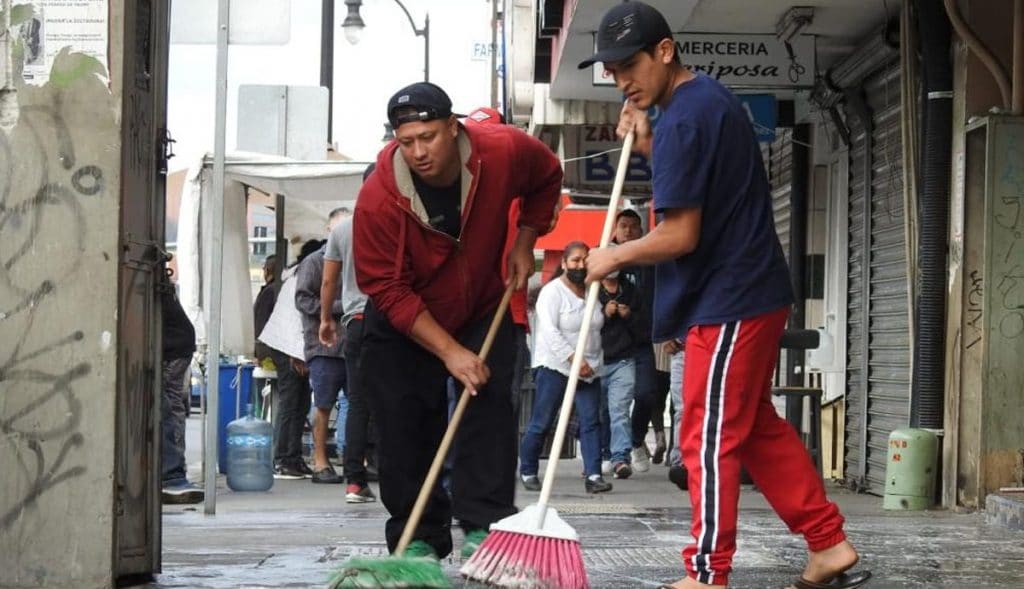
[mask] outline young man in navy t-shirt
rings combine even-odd
[[[639,1],[617,4],[604,15],[597,36],[598,52],[580,65],[581,69],[601,61],[627,99],[618,128],[620,136],[635,130],[635,150],[652,156],[654,207],[663,219],[647,236],[612,249],[592,250],[588,257],[588,281],[596,280],[624,266],[656,263],[653,340],[685,339],[684,411],[679,441],[688,472],[695,542],[682,551],[688,576],[671,586],[679,588],[727,585],[735,543],[740,471],[742,465],[790,529],[804,536],[810,552],[808,564],[794,588],[850,588],[864,585],[871,573],[844,574],[859,558],[846,539],[838,507],[827,500],[823,484],[795,430],[775,412],[769,391],[780,339],[793,298],[787,267],[774,227],[769,186],[751,125],[739,100],[718,82],[681,66],[670,29],[661,13]],[[656,132],[652,131],[645,111],[656,104],[662,108]]]

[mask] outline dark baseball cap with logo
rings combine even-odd
[[[642,2],[628,1],[616,5],[607,11],[602,19],[596,36],[597,52],[592,56],[579,64],[579,69],[587,68],[598,62],[606,63],[625,60],[645,48],[654,45],[667,38],[672,39],[672,33],[663,15],[656,9]]]
[[[387,108],[388,119],[393,129],[397,130],[401,124],[416,121],[428,121],[438,119],[445,119],[453,115],[452,108],[452,101],[444,90],[437,85],[427,82],[417,82],[399,90],[390,98]],[[406,110],[401,114],[396,114],[401,110]]]

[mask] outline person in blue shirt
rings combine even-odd
[[[597,35],[597,54],[580,64],[581,69],[601,61],[627,99],[617,128],[620,136],[635,130],[634,150],[652,156],[654,207],[662,221],[644,237],[610,248],[591,250],[587,257],[588,281],[598,280],[626,266],[657,263],[652,336],[654,340],[685,339],[686,361],[683,388],[683,417],[679,441],[688,475],[694,542],[682,551],[688,577],[664,587],[684,588],[726,586],[734,554],[741,464],[789,528],[803,535],[809,550],[808,564],[792,588],[858,588],[870,578],[870,572],[847,573],[858,562],[858,554],[846,538],[839,508],[826,498],[824,486],[795,430],[777,414],[771,402],[770,385],[781,337],[793,298],[787,266],[774,227],[769,186],[753,130],[740,101],[718,81],[681,66],[671,30],[661,13],[640,1],[616,4],[603,17]],[[653,134],[646,110],[655,105],[663,109]]]

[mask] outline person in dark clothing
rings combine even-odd
[[[515,339],[511,320],[505,315],[486,363],[477,354],[507,284],[521,288],[534,270],[533,247],[538,235],[547,232],[561,186],[562,171],[557,158],[541,141],[507,125],[461,125],[452,111],[450,99],[440,87],[423,81],[397,91],[386,110],[397,138],[379,153],[376,168],[363,185],[357,201],[353,225],[354,257],[358,286],[369,298],[363,323],[362,372],[375,376],[363,381],[379,427],[380,495],[391,516],[385,530],[389,549],[394,551],[447,424],[447,380],[452,376],[474,397],[455,437],[452,499],[437,485],[405,555],[447,555],[452,551],[451,522],[453,515],[467,533],[461,554],[468,558],[486,536],[489,525],[515,512],[516,428],[512,409],[511,386]],[[517,229],[508,227],[509,207],[517,195],[523,199]],[[508,257],[502,255],[509,230],[519,232]],[[508,280],[502,280],[502,264],[509,264]]]
[[[633,440],[630,416],[630,407],[634,400],[635,370],[635,356],[638,343],[649,337],[642,322],[642,302],[636,288],[629,281],[620,279],[618,273],[613,273],[602,280],[599,292],[599,302],[605,318],[600,334],[604,356],[601,377],[602,394],[601,409],[602,450],[606,449],[614,476],[620,480],[632,475],[631,458]]]
[[[193,354],[196,350],[195,331],[176,295],[174,284],[168,280],[161,285],[162,331],[162,355],[161,440],[160,449],[161,453],[162,499],[164,503],[187,504],[202,502],[205,493],[187,479],[185,455],[185,426],[190,407],[189,388],[186,383]]]
[[[264,283],[259,292],[254,302],[254,332],[257,336],[262,332],[273,311],[280,288],[280,281],[275,280],[274,272],[277,256],[272,254],[265,258],[263,268]],[[271,358],[272,349],[257,339],[255,345],[254,356],[258,364],[262,364],[264,360]]]
[[[636,265],[622,268],[620,280],[633,284],[641,302],[635,318],[635,329],[638,336],[634,343],[633,357],[635,368],[633,407],[631,418],[632,445],[631,466],[637,472],[648,472],[650,465],[650,455],[646,442],[646,436],[656,402],[657,381],[655,360],[651,343],[651,326],[654,295],[654,282],[653,269],[647,266]],[[641,218],[635,210],[625,209],[617,213],[613,242],[617,244],[627,243],[643,236]],[[661,429],[660,442],[664,448],[664,435]]]

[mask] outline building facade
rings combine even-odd
[[[938,500],[947,507],[983,507],[986,495],[1006,486],[1022,486],[1024,429],[1014,425],[1024,413],[1024,373],[1012,358],[1024,355],[1022,310],[1024,246],[1020,246],[1016,212],[1024,193],[1020,179],[1021,104],[1011,101],[1010,86],[1024,96],[1024,63],[1013,63],[1013,25],[1024,13],[1012,0],[956,2],[953,16],[940,0],[873,4],[853,1],[808,2],[676,1],[649,0],[667,17],[684,63],[729,85],[744,101],[760,139],[775,206],[776,228],[788,258],[797,299],[789,327],[821,330],[823,345],[812,353],[780,352],[779,382],[823,388],[824,473],[866,493],[884,494],[889,435],[893,430],[912,426],[932,430],[942,439]],[[614,0],[507,0],[502,14],[506,38],[509,118],[549,143],[566,159],[566,185],[573,197],[593,202],[610,191],[617,155],[601,153],[619,146],[613,131],[622,99],[598,65],[587,71],[575,66],[592,52],[598,22]],[[648,163],[637,156],[630,162],[625,193],[639,206],[650,196]],[[976,36],[1002,67],[1001,78],[992,74],[964,39]]]

